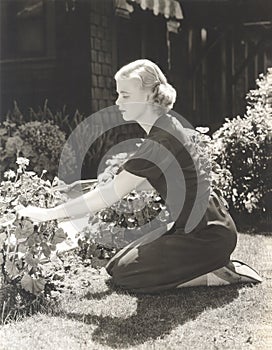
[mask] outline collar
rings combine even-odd
[[[164,115],[159,116],[154,123],[151,128],[147,137],[154,135],[154,134],[163,131],[161,130],[166,130],[168,129],[171,122],[170,120],[171,116],[167,114],[162,114]]]

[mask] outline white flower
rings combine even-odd
[[[3,214],[1,218],[0,219],[0,226],[2,227],[6,227],[13,224],[13,223],[16,219],[16,215],[12,213],[8,213],[4,215]]]
[[[253,207],[252,203],[248,202],[249,201],[244,201],[245,208],[247,209],[249,213],[251,213],[253,209]]]
[[[232,191],[234,196],[238,196],[238,193],[236,187],[235,189],[234,187]]]
[[[18,157],[16,161],[17,164],[19,165],[28,166],[29,164],[29,159],[22,157]]]
[[[16,177],[16,175],[14,171],[12,170],[8,170],[10,171],[6,171],[4,174],[4,177],[9,179],[9,180]]]
[[[116,155],[115,154],[115,158],[119,159],[123,159],[127,158],[128,154],[125,152],[121,153],[120,153]]]
[[[33,171],[28,171],[24,173],[28,174],[27,175],[31,176],[35,176],[37,174]]]
[[[199,132],[204,134],[208,132],[209,131],[209,127],[199,127],[201,126],[194,128]]]

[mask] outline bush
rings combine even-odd
[[[128,138],[132,138],[143,137],[144,131],[136,124],[126,124],[122,125],[117,128],[111,128],[112,118],[123,119],[115,112],[111,116],[105,109],[98,124],[91,125],[81,124],[86,117],[77,110],[73,115],[69,115],[66,111],[65,105],[62,110],[53,113],[48,106],[48,102],[46,99],[43,108],[39,107],[35,112],[31,107],[28,114],[23,115],[19,109],[16,102],[14,102],[14,108],[12,112],[8,112],[5,122],[10,124],[5,126],[3,122],[0,131],[0,137],[3,133],[3,140],[0,146],[4,149],[7,137],[14,135],[11,133],[16,131],[20,125],[24,125],[29,122],[49,123],[59,127],[59,133],[62,133],[68,137],[74,129],[81,125],[80,133],[83,136],[77,140],[73,146],[75,153],[81,153],[84,148],[84,141],[90,140],[90,135],[97,139],[89,149],[86,154],[82,165],[81,174],[82,179],[96,178],[99,165],[101,160],[111,147]],[[66,178],[66,182],[73,182],[77,179],[73,168],[77,166],[71,158],[68,169],[70,176]],[[11,143],[10,147],[16,152],[14,144],[16,140],[20,145],[21,141],[17,138],[10,141]],[[105,129],[110,126],[108,131],[97,137],[101,130],[101,126]],[[29,152],[20,155],[28,157]],[[3,170],[9,168],[6,163]],[[47,168],[49,176],[51,174],[51,170]],[[74,157],[74,155],[69,152],[69,156]],[[102,168],[106,166],[103,161]],[[61,140],[64,136],[59,136]],[[15,131],[11,129],[15,127]],[[0,160],[1,158],[1,150],[0,152]],[[55,167],[57,170],[57,163]],[[8,129],[6,131],[2,129]],[[35,165],[32,161],[32,165]]]
[[[238,116],[231,120],[227,119],[223,126],[213,134],[213,153],[219,165],[224,169],[230,171],[233,178],[233,182],[231,192],[223,189],[226,198],[234,215],[238,213],[245,218],[248,213],[252,214],[260,220],[264,217],[268,215],[271,209],[272,195],[272,178],[271,174],[272,168],[272,80],[272,69],[269,69],[267,75],[261,75],[257,81],[258,88],[249,92],[247,96],[248,104],[246,114],[242,117]]]
[[[52,180],[58,173],[59,159],[65,143],[66,139],[65,133],[51,120],[47,121],[43,119],[25,122],[16,104],[15,105],[13,113],[9,113],[6,119],[0,126],[1,144],[0,150],[1,170],[1,178],[4,172],[9,169],[16,170],[15,162],[17,157],[18,156],[29,158],[31,167],[34,171],[39,173],[46,169],[48,178]],[[66,149],[67,155],[65,164],[63,164],[67,172],[73,174],[76,167],[76,161],[74,151]],[[32,118],[34,112],[32,110]]]
[[[5,181],[1,181],[0,188],[0,301],[0,306],[2,310],[2,319],[12,312],[20,310],[26,312],[43,304],[47,296],[50,296],[50,292],[53,287],[53,270],[47,273],[44,264],[48,262],[56,250],[56,245],[62,242],[66,239],[67,235],[62,229],[58,227],[56,220],[42,223],[37,223],[33,224],[30,220],[21,218],[19,221],[16,217],[16,210],[23,206],[32,205],[43,207],[53,207],[67,200],[67,196],[54,189],[53,185],[59,185],[58,177],[54,179],[53,184],[49,180],[45,180],[32,171],[26,171],[29,161],[28,159],[19,157],[17,160],[17,171],[9,170],[4,173]]]
[[[210,136],[206,134],[210,129],[207,127],[198,127],[195,129],[199,132],[193,132],[191,139],[194,143],[196,149],[199,156],[201,166],[207,174],[209,178],[212,190],[218,192],[222,197],[228,196],[231,191],[232,186],[233,182],[233,178],[231,172],[227,169],[219,165],[217,161],[217,156],[214,151],[215,147]]]

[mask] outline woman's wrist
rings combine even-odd
[[[48,220],[52,220],[61,219],[69,217],[69,216],[65,210],[62,204],[58,206],[52,208],[48,208],[47,211]]]

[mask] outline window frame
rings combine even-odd
[[[44,33],[45,37],[44,46],[45,46],[44,50],[44,54],[38,55],[30,55],[24,57],[16,54],[13,56],[1,59],[0,60],[1,63],[23,62],[36,61],[41,61],[55,59],[56,57],[56,21],[55,23],[56,16],[55,12],[56,10],[55,1],[47,0],[43,0],[44,12],[45,19],[44,20]],[[3,32],[2,35],[7,35],[8,33]],[[8,17],[5,21],[6,22],[8,21]],[[2,28],[2,30],[4,29],[6,28]]]

